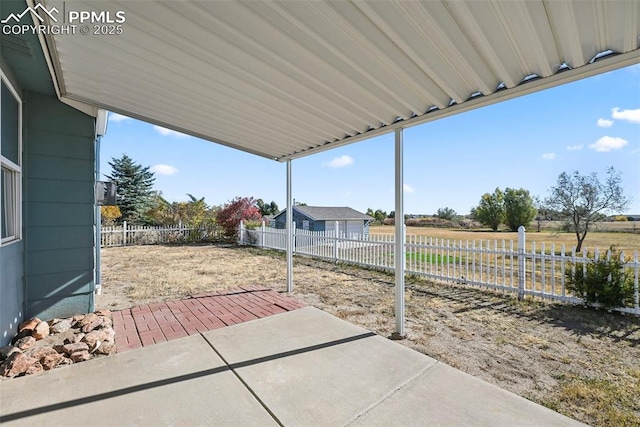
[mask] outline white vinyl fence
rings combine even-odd
[[[581,303],[582,299],[567,290],[565,281],[567,269],[585,267],[588,261],[612,256],[610,251],[601,255],[597,249],[590,258],[586,247],[579,256],[573,247],[569,252],[564,246],[531,243],[526,245],[526,235],[523,227],[516,241],[495,240],[463,241],[411,235],[406,235],[406,273],[428,277],[433,279],[480,286],[516,293],[520,296],[529,295],[572,303]],[[301,230],[294,227],[294,253],[321,259],[393,271],[395,243],[393,234],[367,235],[345,235],[335,231],[325,233]],[[264,227],[248,231],[241,223],[239,233],[239,244],[281,250],[286,250],[286,230]],[[631,270],[634,277],[634,299],[630,306],[617,308],[616,311],[640,315],[639,286],[640,261],[638,251],[635,251],[630,261],[623,268]],[[620,253],[621,259],[625,260],[625,253]]]
[[[160,244],[205,242],[222,240],[222,231],[214,227],[208,227],[192,228],[179,224],[171,226],[136,226],[127,224],[126,221],[120,226],[101,226],[101,247]]]

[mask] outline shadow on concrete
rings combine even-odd
[[[288,351],[231,364],[217,368],[210,369],[138,385],[80,398],[5,415],[0,417],[0,424],[5,422],[14,421],[23,418],[91,403],[128,394],[140,392],[154,388],[191,380],[228,371],[233,371],[244,367],[301,354],[360,340],[376,336],[374,332],[367,332],[362,334]],[[144,349],[140,349],[136,351],[144,351]]]

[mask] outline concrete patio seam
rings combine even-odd
[[[279,426],[284,427],[284,425],[278,418],[262,400],[257,394],[242,378],[239,374],[232,366],[207,338],[202,334],[200,335],[210,347],[229,369],[233,374],[249,392],[254,398],[261,406],[272,418]]]
[[[429,370],[438,365],[442,363],[436,360],[436,362],[424,368],[415,375],[409,378],[394,389],[366,408],[346,422],[343,426],[346,427],[352,424],[357,421],[357,420],[371,411],[404,388],[409,385],[416,381],[422,376]]]

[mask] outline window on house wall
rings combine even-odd
[[[0,182],[0,205],[1,243],[6,243],[20,239],[21,233],[21,102],[16,92],[10,85],[0,69],[0,80],[1,84],[0,95],[0,165],[1,169]]]

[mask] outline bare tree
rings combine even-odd
[[[556,186],[551,188],[550,195],[545,201],[547,206],[560,212],[562,217],[566,220],[571,230],[576,235],[577,241],[576,251],[580,252],[585,238],[591,226],[596,222],[604,218],[604,214],[624,211],[628,206],[631,200],[625,197],[621,182],[621,174],[611,166],[606,173],[608,178],[602,183],[595,172],[588,175],[581,175],[577,170],[571,175],[564,172],[559,175]]]

